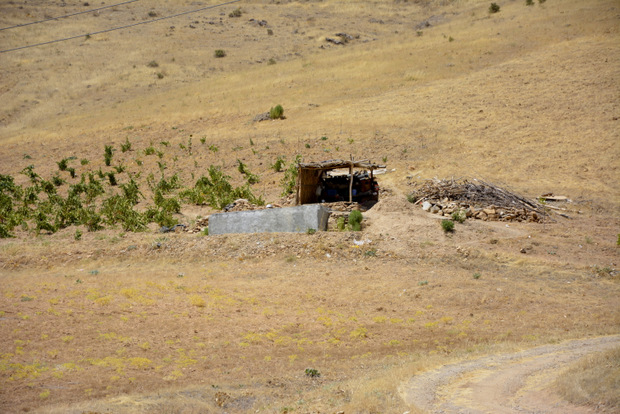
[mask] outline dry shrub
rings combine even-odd
[[[620,409],[620,374],[620,346],[611,350],[586,356],[570,366],[566,372],[555,382],[554,386],[560,395],[571,403],[580,405],[603,406],[607,409],[613,411]]]

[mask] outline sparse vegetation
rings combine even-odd
[[[281,185],[283,189],[281,195],[284,197],[292,194],[296,186],[297,179],[298,173],[298,164],[302,159],[301,155],[297,154],[294,161],[290,163],[289,167],[285,170],[285,174],[281,181]]]
[[[0,412],[116,412],[121,411],[414,413],[422,406],[403,399],[413,374],[498,355],[489,377],[506,361],[515,369],[529,350],[554,348],[568,338],[609,346],[617,333],[618,259],[620,245],[614,163],[615,119],[613,47],[618,36],[611,0],[585,3],[575,0],[525,7],[524,1],[500,2],[501,12],[488,15],[489,2],[432,1],[339,3],[328,0],[320,4],[324,20],[308,2],[260,2],[240,18],[226,18],[237,5],[129,30],[2,55],[1,164],[0,196],[0,267],[4,286],[0,295]],[[375,171],[381,190],[379,203],[361,202],[363,232],[345,233],[350,206],[345,200],[331,206],[330,232],[291,234],[284,233],[207,235],[219,206],[251,192],[278,208],[294,204],[296,153],[308,162],[338,159],[391,163],[388,171]],[[424,178],[474,175],[512,186],[534,204],[541,194],[567,195],[573,201],[548,201],[544,232],[541,207],[531,222],[510,220],[510,212],[475,203],[466,214],[480,218],[459,225],[451,200],[419,196],[415,206],[403,198]],[[69,19],[7,36],[5,49],[78,33],[84,19]],[[112,16],[149,21],[149,8],[136,3],[88,17],[94,22]],[[465,373],[442,389],[457,389],[475,399],[478,376]],[[279,103],[286,105],[286,121],[253,122],[253,116]],[[605,381],[609,360],[596,365],[598,384],[578,373],[600,391],[617,388]],[[346,170],[341,170],[328,187],[347,200]],[[604,396],[593,395],[585,402],[600,411],[618,411]],[[458,396],[423,388],[422,398],[440,398],[447,408]],[[38,12],[54,17],[64,14],[61,2],[45,2]],[[444,236],[437,219],[452,219],[457,233]],[[10,7],[23,22],[33,4]],[[342,30],[354,35],[345,46],[328,42],[325,35],[339,42]],[[101,150],[105,143],[116,149],[107,167]],[[422,200],[428,200],[443,218],[422,212]],[[586,346],[567,346],[563,355],[587,350]],[[221,182],[209,172],[211,166],[227,177]],[[293,189],[285,201],[279,196],[285,184]],[[222,60],[212,57],[218,47],[229,53]],[[160,227],[177,222],[188,226],[169,230]],[[249,184],[251,173],[261,177],[260,184]],[[239,201],[231,211],[253,207]],[[530,379],[513,376],[514,383],[528,384]],[[555,368],[545,364],[545,375],[554,375]],[[272,166],[282,156],[281,173]],[[519,351],[508,360],[499,355]],[[355,194],[367,191],[362,181]],[[62,172],[56,163],[66,157]]]
[[[554,385],[558,391],[566,400],[578,405],[584,405],[602,407],[607,411],[615,411],[620,409],[620,396],[617,391],[620,384],[620,346],[607,351],[589,355],[574,363],[570,367],[563,375],[559,376]]]
[[[467,217],[465,211],[464,211],[460,209],[456,211],[454,211],[451,215],[451,217],[454,222],[463,223],[465,222]]]
[[[243,13],[243,12],[241,8],[237,8],[233,10],[233,11],[229,13],[229,17],[233,18],[236,17],[241,17]]]

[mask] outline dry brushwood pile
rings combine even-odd
[[[424,210],[436,214],[447,216],[460,211],[464,213],[467,218],[473,218],[488,221],[502,221],[537,222],[542,221],[546,213],[544,206],[537,202],[533,201],[491,184],[478,179],[469,180],[440,180],[435,178],[421,183],[412,183],[415,187],[409,198],[413,203],[421,205]]]

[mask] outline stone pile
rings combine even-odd
[[[466,203],[451,202],[445,199],[441,201],[434,200],[430,201],[424,201],[422,204],[422,209],[431,213],[446,216],[450,216],[455,212],[462,212],[468,218],[479,219],[485,221],[508,221],[531,222],[538,222],[542,220],[542,215],[534,211],[530,211],[524,208],[505,207],[501,207],[493,205],[485,206],[474,206]]]
[[[491,184],[475,179],[471,182],[467,181],[433,179],[420,183],[413,183],[415,189],[409,196],[409,200],[422,206],[424,211],[445,216],[450,216],[455,212],[461,212],[468,218],[478,219],[486,221],[504,221],[537,222],[542,221],[546,213],[543,205]]]

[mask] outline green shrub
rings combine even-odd
[[[492,13],[490,14],[496,13],[500,11],[500,7],[499,5],[495,3],[491,3],[491,5],[489,7],[489,13]]]
[[[146,156],[155,154],[156,151],[152,144],[150,146],[144,149],[144,155],[146,155]]]
[[[52,178],[52,182],[55,186],[59,187],[65,183],[67,182],[58,175],[54,175]]]
[[[269,115],[271,119],[283,119],[284,117],[284,111],[283,107],[279,104],[274,107],[271,108],[270,111]]]
[[[147,221],[145,215],[137,211],[133,210],[133,204],[123,196],[119,195],[114,195],[106,199],[102,204],[101,213],[105,218],[105,222],[111,225],[120,223],[123,229],[122,230],[135,232],[145,230]]]
[[[215,49],[214,56],[217,58],[222,58],[226,56],[226,52],[225,51],[221,49],[217,49],[216,51]]]
[[[316,229],[312,228],[308,228],[306,232],[308,235],[312,235],[316,233]]]
[[[290,194],[292,194],[296,186],[298,173],[298,164],[301,160],[301,155],[298,154],[293,162],[289,166],[286,170],[284,176],[281,181],[281,184],[283,188],[283,192],[281,194],[284,198]]]
[[[157,63],[155,60],[150,61],[147,65],[149,67],[154,68],[159,67],[158,61]]]
[[[255,184],[259,182],[260,180],[258,176],[252,173],[247,169],[247,165],[242,162],[241,160],[237,159],[238,165],[238,171],[246,177],[246,180],[248,184]]]
[[[309,368],[308,367],[305,371],[305,375],[313,378],[316,377],[320,377],[321,375],[319,371],[315,369]]]
[[[113,147],[111,146],[105,145],[104,148],[104,155],[105,165],[110,167],[113,154]]]
[[[82,236],[82,231],[78,229],[76,229],[74,235],[74,240],[78,241],[81,240]]]
[[[285,164],[284,157],[279,155],[273,165],[270,167],[276,172],[281,172]]]
[[[349,225],[352,231],[361,231],[361,223],[363,219],[362,213],[358,210],[354,210],[350,212],[348,220]]]
[[[534,1],[532,0],[526,0],[526,2],[525,2],[527,6],[530,6],[534,5]]]
[[[131,141],[130,143],[127,137],[125,142],[121,144],[121,151],[124,153],[131,150],[131,145],[132,147]]]
[[[58,162],[57,163],[58,167],[60,171],[66,171],[68,167],[68,160],[69,159],[65,158]]]
[[[464,223],[466,219],[466,215],[464,211],[462,210],[456,210],[458,211],[454,211],[451,215],[452,220],[459,223]]]
[[[89,160],[87,159],[81,159],[80,163],[81,163],[82,166],[89,164]]]
[[[441,226],[444,232],[448,233],[454,231],[454,223],[452,220],[444,219],[441,222]]]
[[[112,172],[108,172],[107,175],[109,180],[109,184],[112,186],[116,186],[117,185],[117,181],[114,173]]]
[[[339,231],[344,231],[345,229],[345,218],[343,217],[339,217],[336,222],[336,226]]]

